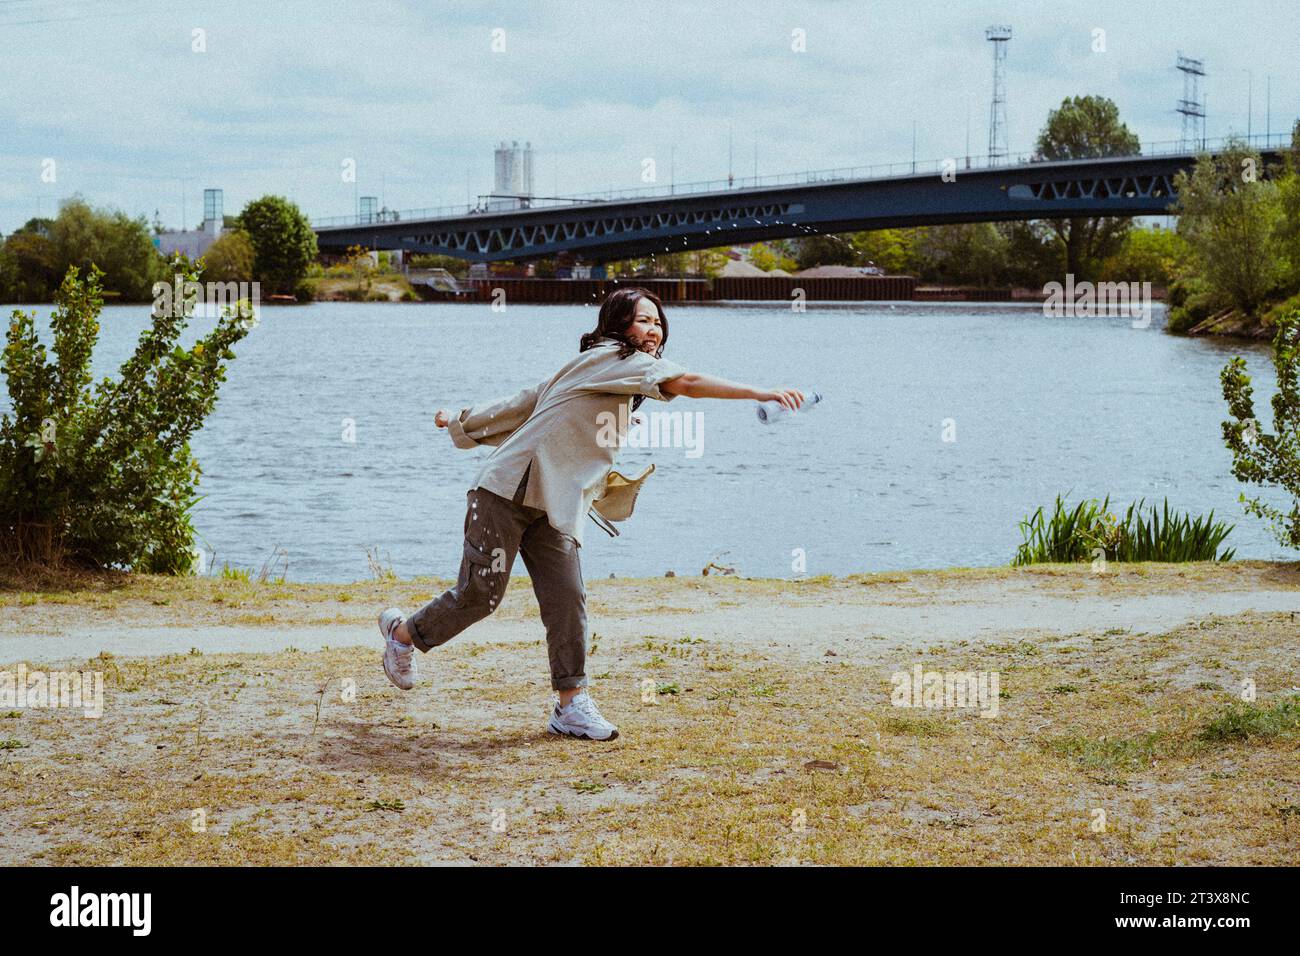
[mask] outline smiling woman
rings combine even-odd
[[[550,733],[612,741],[619,730],[602,716],[586,691],[587,602],[579,558],[585,517],[606,489],[620,443],[602,440],[602,423],[638,407],[647,397],[667,402],[679,395],[779,402],[796,409],[804,398],[797,390],[760,388],[691,372],[661,355],[668,338],[668,322],[659,298],[641,288],[622,288],[611,292],[603,302],[595,329],[580,338],[579,354],[546,380],[507,397],[462,409],[455,417],[440,409],[434,424],[447,429],[456,447],[497,446],[480,470],[468,495],[463,554],[457,585],[407,618],[394,607],[380,614],[380,628],[385,640],[384,668],[391,682],[409,690],[415,679],[414,647],[424,652],[445,643],[500,606],[516,554],[521,554],[530,574],[546,628],[553,689],[559,694],[548,723]]]

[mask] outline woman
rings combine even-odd
[[[552,686],[558,695],[548,719],[548,732],[595,740],[615,740],[619,730],[602,717],[586,689],[587,619],[579,555],[586,513],[603,489],[618,447],[601,423],[622,422],[648,397],[670,402],[676,396],[777,401],[793,410],[803,403],[803,393],[793,389],[761,389],[694,372],[661,357],[668,337],[668,323],[659,299],[642,288],[620,288],[609,294],[602,305],[595,330],[581,337],[579,354],[548,379],[509,397],[465,408],[452,418],[444,409],[435,413],[435,426],[447,428],[456,447],[497,446],[485,460],[468,495],[463,556],[457,584],[408,618],[394,607],[381,612],[378,624],[385,641],[384,671],[400,689],[411,689],[416,676],[413,649],[425,652],[444,643],[500,606],[516,555],[521,554],[530,575],[546,631]]]

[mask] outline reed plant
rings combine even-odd
[[[1205,517],[1171,511],[1166,497],[1161,506],[1147,505],[1144,499],[1129,505],[1121,519],[1110,510],[1108,495],[1104,500],[1086,499],[1070,508],[1058,494],[1050,516],[1041,507],[1019,524],[1024,538],[1012,562],[1014,567],[1038,563],[1066,563],[1092,560],[1103,556],[1109,560],[1128,562],[1155,561],[1160,562],[1229,561],[1235,553],[1233,549],[1219,550],[1234,526],[1215,520],[1213,510]]]

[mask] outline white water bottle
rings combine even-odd
[[[794,413],[791,410],[778,401],[772,400],[757,404],[757,416],[761,423],[768,424],[778,421]],[[823,399],[819,392],[807,391],[804,395],[804,400],[799,410],[808,411]]]

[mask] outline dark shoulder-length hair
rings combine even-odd
[[[632,323],[640,300],[644,298],[652,302],[657,310],[661,325],[662,339],[655,354],[656,359],[661,357],[669,335],[668,321],[659,297],[648,290],[638,287],[620,287],[610,292],[601,305],[595,329],[580,337],[580,353],[596,345],[602,337],[609,337],[621,343],[618,350],[618,357],[623,360],[638,350],[627,336],[627,330]],[[633,399],[632,408],[635,412],[646,396],[638,395]]]

